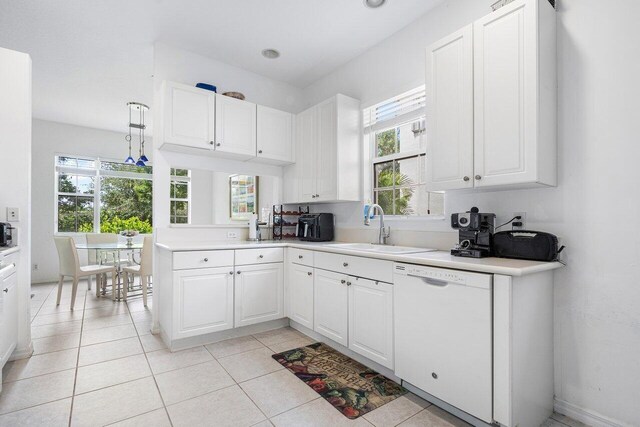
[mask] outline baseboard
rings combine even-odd
[[[555,398],[554,403],[554,411],[567,416],[588,425],[592,427],[625,427],[629,425],[618,422],[589,410],[563,400]]]
[[[14,351],[8,360],[9,361],[11,361],[28,358],[32,356],[34,350],[32,341],[30,341],[28,346],[22,349],[18,349],[14,350]]]

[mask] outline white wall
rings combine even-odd
[[[527,211],[528,228],[557,233],[567,247],[564,258],[569,265],[555,274],[556,395],[559,408],[576,416],[583,410],[630,425],[640,425],[638,398],[640,394],[640,288],[640,240],[635,224],[640,208],[638,122],[640,115],[640,57],[640,35],[636,22],[640,15],[640,2],[633,0],[606,2],[599,0],[560,0],[557,12],[558,34],[558,84],[559,187],[550,189],[493,192],[447,193],[446,214],[477,205],[483,211],[496,212],[500,219],[508,220],[515,211]],[[339,92],[361,99],[366,106],[423,83],[424,49],[430,43],[488,13],[492,0],[456,0],[445,3],[387,40],[305,90],[306,101],[311,104]],[[442,233],[428,233],[448,230],[447,221],[427,221],[393,222],[391,227],[419,230],[426,246],[443,243]],[[360,231],[361,204],[346,204],[337,206],[316,208],[337,212],[340,226],[356,228],[342,234]]]
[[[32,257],[31,264],[38,264],[38,270],[32,271],[32,282],[37,283],[57,281],[58,269],[58,258],[53,239],[55,228],[55,223],[54,213],[56,208],[55,197],[55,181],[54,158],[56,154],[76,155],[120,160],[126,157],[128,147],[124,139],[126,134],[35,119],[33,123],[33,148],[31,156],[32,174],[32,233],[38,240],[38,244],[32,247]],[[152,140],[147,137],[146,144],[147,153],[152,152]],[[123,124],[123,129],[126,128],[126,120]],[[151,165],[154,157],[150,156]]]
[[[31,117],[32,103],[31,59],[28,54],[0,48],[0,150],[2,161],[0,168],[0,221],[6,222],[6,207],[17,207],[20,212],[19,222],[12,222],[12,226],[17,227],[17,244],[20,249],[17,262],[17,298],[19,302],[18,311],[18,340],[15,354],[23,355],[30,352],[31,346],[30,321],[30,286],[31,210],[30,195],[31,191],[30,176],[31,164],[30,159],[32,147]]]

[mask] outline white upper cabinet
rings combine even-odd
[[[214,118],[215,114],[215,93],[186,85],[172,82],[165,82],[164,87],[164,141],[175,145],[205,149],[212,149],[215,136]]]
[[[256,104],[225,96],[216,96],[215,123],[215,151],[222,156],[239,159],[249,159],[256,156],[257,125],[256,120]]]
[[[296,164],[285,168],[285,178],[297,180],[297,184],[285,185],[285,200],[289,203],[329,202],[342,201],[360,201],[360,176],[362,131],[360,105],[359,101],[339,94],[298,114],[296,118]]]
[[[470,25],[431,45],[427,50],[427,84],[426,88],[428,125],[427,130],[427,181],[431,189],[442,190],[473,187],[473,26]]]
[[[277,164],[288,164],[293,163],[294,159],[293,140],[293,115],[290,113],[259,105],[257,107],[257,158],[265,162]]]
[[[443,190],[474,187],[504,187],[555,186],[557,181],[556,138],[556,63],[555,10],[547,0],[517,0],[478,20],[473,25],[473,43],[468,27],[434,45],[427,51],[427,96],[430,108],[428,114],[430,133],[427,165],[435,170],[428,172],[428,187],[433,190]],[[468,143],[468,110],[472,108],[473,126],[473,144]],[[464,93],[469,81],[469,69],[473,70],[472,97],[459,95]],[[471,152],[473,156],[473,173],[468,165]],[[433,52],[442,52],[446,45],[450,53],[441,55]],[[460,124],[460,130],[453,127],[456,122]],[[458,48],[446,44],[455,42]],[[472,44],[472,54],[467,53]],[[467,66],[472,59],[473,67]]]

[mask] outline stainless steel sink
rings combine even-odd
[[[398,254],[406,254],[437,251],[437,249],[428,248],[408,247],[402,246],[382,245],[367,243],[337,243],[333,244],[328,244],[325,246],[348,250],[371,252],[375,253]]]

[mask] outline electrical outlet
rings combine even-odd
[[[522,230],[526,229],[526,212],[514,212],[513,214],[514,218],[515,216],[519,216],[522,218],[518,220],[514,220],[514,222],[520,222],[523,224],[520,226],[512,226],[513,231],[514,230]]]
[[[228,231],[227,234],[227,238],[230,239],[237,239],[238,237],[238,233],[234,231]]]
[[[6,215],[8,223],[9,222],[18,222],[19,220],[19,208],[15,208],[7,207],[7,211]]]

